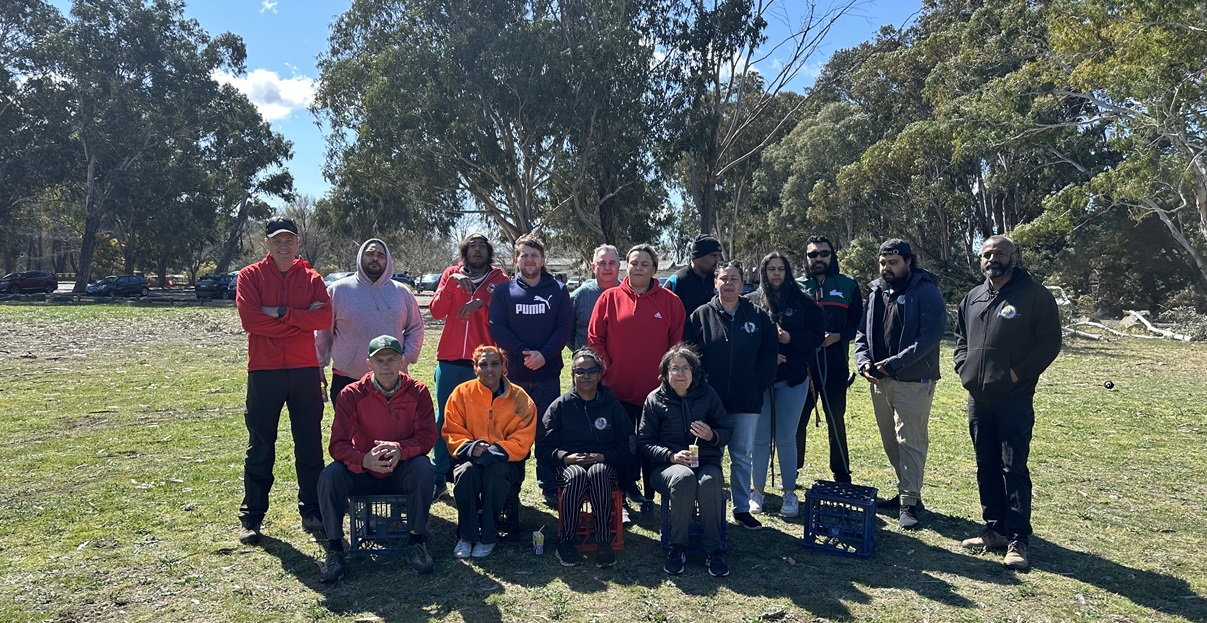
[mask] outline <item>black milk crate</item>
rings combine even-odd
[[[685,553],[692,554],[708,555],[710,553],[703,548],[703,526],[700,520],[698,504],[694,504],[691,524],[689,528],[689,542]],[[661,502],[661,516],[660,545],[662,550],[669,551],[671,546],[670,539],[669,496],[660,494]],[[725,552],[727,548],[726,519],[730,497],[729,492],[723,490],[720,529],[721,551]]]
[[[406,511],[407,496],[403,495],[378,495],[349,497],[349,519],[351,554],[385,554],[402,553],[406,550],[409,539]]]
[[[805,495],[804,549],[836,555],[860,558],[869,558],[874,550],[875,504],[878,492],[876,488],[829,481],[817,480]]]

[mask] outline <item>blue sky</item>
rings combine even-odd
[[[185,14],[197,20],[212,37],[227,31],[242,36],[247,48],[246,74],[219,78],[234,84],[247,95],[276,130],[294,143],[294,156],[288,166],[294,177],[296,191],[320,199],[330,187],[322,176],[324,156],[324,137],[308,107],[319,75],[315,59],[326,50],[329,25],[351,4],[346,0],[195,0],[186,3]],[[806,87],[831,53],[869,39],[885,24],[902,25],[919,11],[921,0],[868,0],[860,4],[837,24],[817,57],[794,85],[797,90]],[[775,31],[783,32],[783,24],[771,19],[770,41],[776,41]],[[802,0],[784,0],[783,7],[803,6]],[[69,0],[52,0],[66,12],[70,5]]]

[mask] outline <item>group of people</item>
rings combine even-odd
[[[556,556],[567,567],[584,562],[574,543],[583,498],[592,500],[597,566],[614,565],[612,494],[618,488],[645,510],[660,493],[671,517],[666,572],[684,573],[690,523],[699,517],[708,573],[728,576],[720,532],[726,517],[722,460],[728,450],[733,521],[754,531],[768,502],[767,475],[773,453],[779,456],[782,516],[799,514],[798,480],[810,414],[816,407],[825,412],[830,469],[837,482],[851,482],[845,420],[849,342],[855,341],[856,372],[867,380],[883,446],[898,479],[896,495],[877,504],[897,511],[901,529],[919,528],[930,407],[939,373],[938,353],[948,311],[933,274],[918,267],[910,244],[893,238],[879,249],[880,274],[864,300],[855,281],[839,272],[836,248],[823,236],[808,239],[806,275],[797,283],[789,257],[774,251],[760,261],[758,289],[743,296],[744,270],[738,261],[724,261],[720,242],[707,234],[694,240],[690,263],[660,285],[657,253],[651,245],[634,245],[623,257],[609,244],[595,249],[590,266],[595,275],[571,294],[545,270],[545,246],[532,234],[516,239],[514,278],[494,266],[494,247],[484,235],[474,234],[459,243],[460,262],[445,269],[428,309],[433,319],[445,321],[436,354],[435,401],[426,386],[406,373],[423,346],[423,320],[413,295],[390,278],[394,266],[386,243],[372,238],[360,246],[356,273],[329,286],[297,256],[299,232],[289,217],[275,217],[266,224],[266,259],[240,270],[237,309],[250,340],[246,423],[249,433],[239,540],[257,544],[268,505],[277,426],[283,406],[288,405],[294,442],[302,526],[328,545],[322,581],[335,581],[344,575],[343,520],[349,495],[406,494],[409,565],[421,574],[434,568],[426,537],[429,506],[451,488],[458,515],[455,558],[488,557],[499,540],[497,517],[524,479],[526,459],[534,455],[537,487],[561,518]],[[982,534],[963,542],[969,548],[1006,549],[1005,565],[1026,568],[1031,486],[1026,465],[1034,414],[1031,403],[1038,377],[1059,353],[1061,334],[1054,298],[1017,263],[1018,251],[1007,237],[986,239],[979,260],[987,281],[967,294],[959,308],[955,367],[969,393],[968,414],[985,526]],[[334,462],[323,467],[320,428],[325,390],[336,410],[328,450]],[[561,391],[562,350],[570,346],[571,388]]]

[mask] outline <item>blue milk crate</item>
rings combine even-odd
[[[407,497],[403,495],[378,495],[349,497],[350,554],[392,554],[406,552],[409,540],[409,533],[406,512]]]
[[[805,495],[805,513],[803,545],[805,549],[829,554],[869,559],[874,549],[875,502],[878,493],[877,488],[820,480],[815,482]]]
[[[685,553],[692,554],[707,555],[711,552],[705,551],[701,542],[703,534],[703,526],[699,519],[699,509],[698,504],[694,504],[692,520],[689,530],[689,544]],[[660,540],[661,550],[670,551],[670,545],[669,496],[660,494],[661,502],[661,521]],[[721,552],[725,552],[727,548],[726,539],[726,516],[728,512],[728,505],[730,498],[729,492],[722,490],[722,515],[720,523]]]

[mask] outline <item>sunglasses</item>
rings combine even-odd
[[[805,255],[810,258],[826,258],[830,257],[832,252],[828,250],[817,251],[809,252]]]
[[[573,368],[571,371],[573,375],[578,376],[582,376],[593,375],[597,374],[601,371],[601,367],[597,366],[594,366],[589,368]]]

